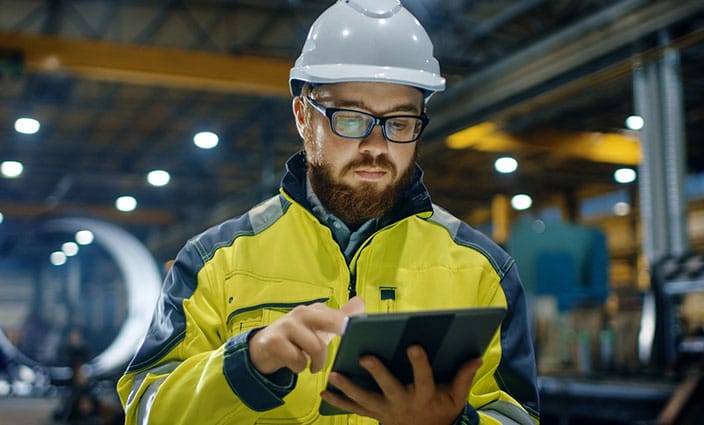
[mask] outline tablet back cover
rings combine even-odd
[[[406,354],[406,348],[412,345],[421,345],[425,349],[431,364],[436,382],[440,383],[452,381],[459,367],[467,361],[481,356],[497,329],[505,313],[505,309],[498,307],[485,307],[464,309],[363,315],[351,317],[335,358],[332,370],[341,373],[365,389],[379,391],[375,381],[359,364],[359,358],[367,353],[377,356],[404,385],[413,382],[412,368]],[[342,414],[346,413],[322,401],[320,413],[324,415]],[[329,385],[327,389],[339,393],[335,388]]]

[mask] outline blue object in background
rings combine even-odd
[[[515,259],[526,290],[535,295],[552,295],[557,298],[559,311],[565,311],[581,305],[604,303],[609,294],[608,275],[608,254],[605,234],[598,228],[558,222],[547,223],[523,220],[517,222],[512,226],[507,248]]]

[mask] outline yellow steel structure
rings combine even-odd
[[[124,44],[82,39],[75,39],[31,33],[0,32],[0,48],[21,52],[24,68],[32,72],[49,73],[63,73],[80,78],[148,85],[283,97],[289,96],[288,75],[292,63],[286,60],[240,55],[232,55],[149,46]]]
[[[177,222],[176,218],[172,212],[163,209],[143,208],[141,207],[134,211],[125,213],[108,206],[101,206],[71,203],[62,204],[58,207],[51,207],[41,203],[4,203],[0,202],[0,210],[7,217],[23,218],[34,217],[40,217],[52,214],[69,215],[76,213],[77,211],[90,213],[97,217],[104,218],[114,222],[141,224],[166,225],[173,225]]]
[[[452,134],[445,140],[448,147],[455,149],[473,148],[480,151],[495,152],[539,152],[544,153],[549,152],[556,157],[572,157],[597,162],[631,165],[639,165],[641,157],[640,144],[638,138],[625,133],[571,132],[548,130],[530,133],[519,138],[502,131],[496,123],[487,121]]]

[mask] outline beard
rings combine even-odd
[[[396,167],[385,154],[375,157],[366,155],[346,165],[337,177],[333,175],[333,169],[320,158],[313,161],[308,161],[308,173],[313,190],[327,210],[339,218],[354,230],[368,220],[377,217],[381,217],[393,208],[409,185],[417,154],[417,148],[412,161],[399,178],[395,178],[398,174]],[[358,167],[377,167],[386,170],[392,177],[393,183],[383,188],[379,188],[374,183],[364,182],[354,187],[342,182],[340,178]]]

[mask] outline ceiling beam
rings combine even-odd
[[[655,2],[644,0],[621,0],[611,6],[488,67],[466,77],[451,86],[446,93],[432,100],[433,124],[426,132],[426,139],[438,139],[485,120],[494,113],[508,106],[528,102],[537,94],[555,89],[566,82],[563,77],[581,69],[582,73],[589,72],[584,66],[595,60],[626,47],[645,36],[652,34],[687,17],[704,11],[704,4],[699,0],[664,0]],[[562,83],[555,81],[562,78]],[[526,95],[530,90],[531,96]]]
[[[32,72],[66,74],[80,78],[145,85],[280,97],[289,97],[288,76],[292,63],[288,60],[259,57],[248,55],[229,55],[218,53],[173,49],[161,47],[135,45],[25,33],[6,32],[0,31],[0,48],[20,53],[24,69]]]
[[[69,215],[74,214],[85,215],[87,214],[105,219],[113,222],[142,225],[173,225],[177,220],[172,211],[161,209],[150,209],[140,208],[131,212],[121,212],[112,207],[99,205],[71,204],[63,203],[53,208],[44,203],[22,202],[0,202],[0,210],[6,218],[15,218],[25,220],[31,218],[45,217],[51,214],[56,214]]]

